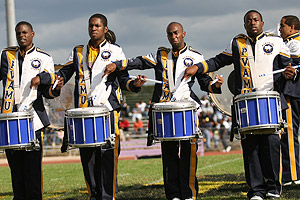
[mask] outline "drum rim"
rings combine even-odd
[[[225,114],[231,117],[231,113],[227,112],[226,110],[222,108],[221,104],[219,104],[219,100],[218,102],[216,95],[215,97],[214,93],[210,93],[209,95],[211,99],[216,106],[219,111],[223,114]]]
[[[78,148],[96,147],[103,146],[107,144],[107,141],[103,141],[105,142],[90,143],[82,144],[74,144],[69,142],[69,146],[73,147]]]
[[[280,129],[280,124],[266,124],[262,125],[256,125],[244,127],[243,128],[239,128],[239,130],[241,133],[244,132],[253,130],[264,129]]]
[[[98,115],[101,116],[105,115],[109,115],[109,109],[105,106],[101,107],[93,107],[77,108],[73,108],[65,111],[65,115],[68,116],[94,116]],[[85,111],[83,110],[87,108],[89,108],[89,109]]]
[[[278,92],[276,91],[259,91],[255,92],[252,92],[240,94],[234,97],[234,101],[238,101],[243,100],[246,98],[253,97],[277,97],[279,98],[280,96]]]
[[[23,143],[25,144],[20,144],[6,145],[0,145],[0,149],[24,149],[32,146],[32,144],[30,143]]]
[[[166,112],[174,112],[189,111],[196,111],[196,108],[176,108],[178,109],[166,108],[162,109],[160,108],[156,108],[158,109],[154,109],[153,108],[152,113],[163,112],[163,113]]]
[[[197,107],[196,103],[192,101],[179,101],[175,102],[164,102],[154,103],[152,108],[154,109],[152,110],[168,110],[185,109],[196,109]]]
[[[189,136],[173,137],[157,137],[157,135],[155,136],[154,137],[155,140],[162,141],[175,141],[184,140],[188,140],[192,138],[196,138],[196,134],[195,136],[194,134]]]
[[[18,119],[24,119],[33,118],[33,112],[14,112],[10,113],[0,113],[0,120],[4,120],[8,119],[6,120],[11,119],[9,120]]]

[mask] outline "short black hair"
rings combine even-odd
[[[246,18],[249,13],[254,12],[260,15],[261,19],[262,22],[263,20],[263,18],[261,13],[256,10],[249,10],[244,16],[244,24],[246,22]]]
[[[15,31],[17,28],[18,27],[22,25],[27,25],[31,30],[32,31],[33,31],[33,27],[29,22],[25,21],[20,21],[15,27]]]
[[[284,20],[285,18],[285,25],[286,23],[289,27],[290,26],[294,25],[296,30],[300,30],[300,23],[298,17],[297,17],[293,15],[287,15],[282,17]]]
[[[93,14],[89,19],[89,23],[91,19],[94,18],[99,18],[102,22],[105,27],[107,27],[108,21],[107,23],[107,19],[103,14],[95,13],[97,14]]]
[[[174,24],[179,25],[182,29],[182,31],[184,31],[183,26],[181,23],[177,22],[174,21],[174,22],[169,23],[167,27],[167,30],[169,26]]]

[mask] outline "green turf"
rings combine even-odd
[[[231,200],[238,199],[246,199],[246,193],[248,189],[245,182],[243,170],[243,163],[241,155],[225,155],[213,156],[199,157],[198,162],[197,174],[199,186],[199,194],[198,199],[210,200],[221,199]],[[119,191],[116,199],[121,200],[165,200],[162,176],[162,164],[160,158],[150,158],[152,159],[131,160],[119,161],[118,181],[119,187]],[[51,164],[43,166],[44,190],[44,199],[75,200],[87,200],[88,196],[82,171],[81,164],[78,163],[74,164]],[[12,199],[12,194],[10,176],[10,172],[8,167],[0,167],[0,200],[5,200]],[[300,186],[291,186],[283,189],[282,199],[300,199],[300,194],[297,193]]]

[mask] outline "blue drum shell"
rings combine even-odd
[[[31,143],[35,138],[33,126],[33,114],[30,112],[14,112],[12,113],[4,113],[0,114],[0,148],[8,149],[15,148],[21,148],[31,146]]]
[[[81,108],[71,109],[66,111],[67,123],[69,139],[69,144],[74,147],[87,147],[100,146],[106,144],[107,138],[111,137],[110,122],[110,117],[109,119],[110,113],[108,108],[103,106],[104,107],[93,107]]]

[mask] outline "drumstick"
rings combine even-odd
[[[54,83],[52,89],[53,91],[57,85],[59,81],[58,78]],[[60,76],[57,77],[60,78]]]
[[[281,70],[276,70],[271,72],[259,75],[259,77],[267,76],[270,75],[282,72],[286,70],[287,69],[279,69]],[[297,68],[300,67],[300,65],[296,65],[298,66],[291,66],[295,69]]]
[[[215,83],[220,79],[216,78],[211,82],[211,85],[215,84]],[[223,75],[220,75],[220,77],[223,77]]]
[[[152,79],[147,79],[149,78],[146,79],[142,78],[143,81],[148,81],[162,84],[165,82],[161,81],[160,81]],[[129,74],[129,78],[135,79],[138,77],[130,75]]]

